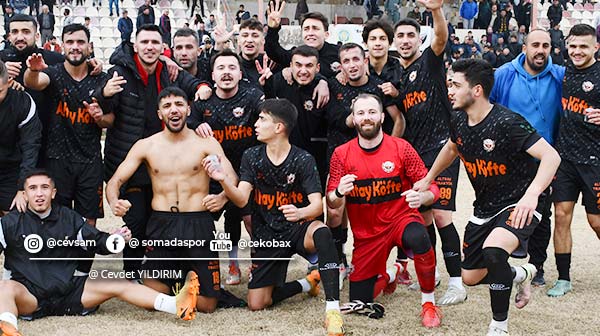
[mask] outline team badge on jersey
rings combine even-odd
[[[417,71],[415,70],[413,71],[409,74],[409,81],[413,82],[416,78],[417,76]]]
[[[593,90],[594,89],[594,85],[593,83],[589,81],[586,81],[582,83],[582,88],[584,92],[589,92]]]
[[[89,90],[89,96],[92,96],[95,90],[91,89],[93,90]]]
[[[331,63],[331,70],[334,72],[338,72],[340,69],[341,65],[340,63],[336,61],[336,62]]]
[[[495,146],[495,141],[491,139],[485,139],[483,142],[483,147],[485,151],[489,153],[490,152],[494,150]]]
[[[244,112],[244,107],[235,107],[232,112],[234,116],[234,117],[239,118],[243,116]]]
[[[395,164],[391,161],[386,161],[382,163],[382,167],[383,171],[387,173],[391,173],[394,169],[395,168]]]
[[[314,105],[312,101],[313,100],[308,100],[304,102],[304,109],[307,111],[312,111],[312,110],[314,106]]]
[[[292,184],[295,180],[295,174],[292,173],[292,174],[287,175],[287,182],[288,184]]]

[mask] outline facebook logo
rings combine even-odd
[[[109,236],[106,241],[106,246],[109,251],[114,254],[122,252],[125,246],[125,240],[121,235],[117,234],[112,234],[114,235]]]

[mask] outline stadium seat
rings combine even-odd
[[[363,18],[361,17],[352,17],[350,20],[351,23],[354,24],[363,24],[364,22]]]
[[[343,16],[335,16],[334,23],[337,24],[346,24],[350,22],[347,17]]]
[[[567,10],[571,11],[575,10],[574,9],[573,5],[569,2],[567,2]]]
[[[186,14],[186,10],[182,9],[179,9],[175,10],[173,15],[172,18],[179,19],[186,18],[187,16]]]
[[[108,64],[108,60],[110,59],[110,57],[114,51],[114,48],[106,48],[108,49],[104,49],[103,54],[104,58]]]
[[[593,16],[592,12],[588,11],[583,11],[582,16],[583,19],[593,20]]]
[[[113,35],[113,29],[109,27],[105,27],[101,29],[100,34],[99,36],[104,38],[105,37],[112,37]]]
[[[103,27],[114,27],[113,20],[109,17],[102,17],[100,20],[100,26]]]
[[[86,8],[82,7],[76,7],[73,11],[72,9],[73,16],[86,16]],[[61,11],[60,13],[62,13]]]
[[[182,18],[175,21],[177,22],[173,24],[172,28],[176,29],[183,28],[186,22],[187,24],[188,22],[189,21],[185,18]]]
[[[542,18],[547,18],[547,13],[546,11],[542,11],[541,13],[540,11],[539,17]]]
[[[584,5],[584,9],[589,11],[593,11],[594,9],[594,5],[591,3],[587,3]]]
[[[173,0],[171,3],[171,4],[170,8],[175,9],[186,9],[186,7],[181,1],[177,0]]]
[[[101,47],[106,48],[113,48],[115,47],[115,43],[114,39],[110,38],[103,38],[102,40]]]
[[[574,8],[576,10],[583,10],[583,5],[580,3],[575,3]]]
[[[99,38],[101,35],[100,29],[96,27],[90,27],[90,33],[91,37],[95,37]]]
[[[125,8],[131,8],[136,7],[134,2],[132,1],[134,0],[124,0],[122,3],[122,7]]]
[[[542,9],[541,10],[545,12],[546,12],[551,5],[551,2],[546,2],[542,5]]]
[[[563,11],[563,15],[562,13],[563,18],[570,18],[571,16],[571,12],[569,11],[565,11],[567,10]]]
[[[281,23],[279,24],[284,25],[290,25],[290,19],[286,17],[282,17],[281,19]]]
[[[594,6],[594,10],[596,10],[600,11],[600,1],[599,1],[595,3]]]
[[[138,8],[144,4],[146,2],[143,0],[135,0],[135,7]]]
[[[101,7],[99,10],[99,17],[109,17],[110,12],[108,7]]]
[[[572,18],[575,19],[581,20],[583,17],[581,12],[579,11],[574,11],[572,14]]]
[[[170,1],[165,0],[161,0],[158,4],[159,8],[170,8],[171,6],[172,5],[168,2]]]
[[[91,18],[92,17],[97,17],[99,13],[98,14],[98,10],[94,7],[88,7],[86,10],[85,15]]]

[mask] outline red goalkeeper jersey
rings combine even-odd
[[[346,197],[346,206],[355,239],[367,239],[386,234],[393,225],[404,225],[414,221],[423,223],[423,219],[418,210],[409,207],[402,193],[412,187],[414,183],[425,177],[428,171],[423,162],[413,147],[405,140],[389,136],[384,134],[383,142],[375,148],[367,150],[361,148],[356,138],[336,148],[330,162],[330,176],[327,188],[328,193],[336,189],[342,176],[353,173],[357,178],[354,183],[354,188]],[[439,192],[437,186],[433,185],[430,189],[437,199]]]

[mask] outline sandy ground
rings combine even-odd
[[[298,295],[273,308],[258,312],[251,312],[240,308],[221,310],[209,315],[199,315],[194,321],[187,323],[165,313],[147,311],[113,299],[103,305],[95,315],[86,317],[50,317],[30,322],[20,321],[20,328],[24,335],[209,335],[323,335],[324,299],[322,294],[317,298],[310,298],[304,295]],[[546,297],[544,288],[535,288],[532,302],[525,309],[517,311],[512,305],[510,311],[510,331],[512,335],[600,335],[599,313],[600,289],[598,256],[600,243],[589,227],[582,207],[577,205],[573,227],[574,246],[571,273],[574,290],[563,298]],[[377,299],[387,308],[384,319],[375,320],[355,315],[344,317],[349,335],[485,335],[491,315],[488,290],[485,286],[468,288],[468,301],[460,305],[443,308],[444,317],[442,326],[435,330],[427,330],[420,325],[420,295],[401,286],[394,294]],[[463,229],[472,211],[473,192],[463,170],[461,174],[457,207],[454,220],[462,238]],[[299,257],[290,263],[288,280],[304,277],[307,263]],[[546,264],[546,278],[549,287],[557,276],[551,243],[548,252],[550,257]],[[245,297],[249,262],[241,262],[244,275],[242,285],[227,288],[237,295]],[[99,228],[107,231],[121,225],[121,220],[109,216],[99,222]],[[121,261],[95,262],[93,269],[120,269]],[[441,296],[447,285],[447,278],[441,257],[439,257],[443,283],[436,292],[437,297]],[[342,303],[348,300],[347,282],[342,293]],[[240,251],[240,257],[249,257],[248,250]],[[226,262],[221,262],[222,272],[225,272]],[[525,262],[521,260],[512,260],[516,265]],[[0,256],[0,266],[4,262]],[[415,275],[411,265],[411,274]]]

